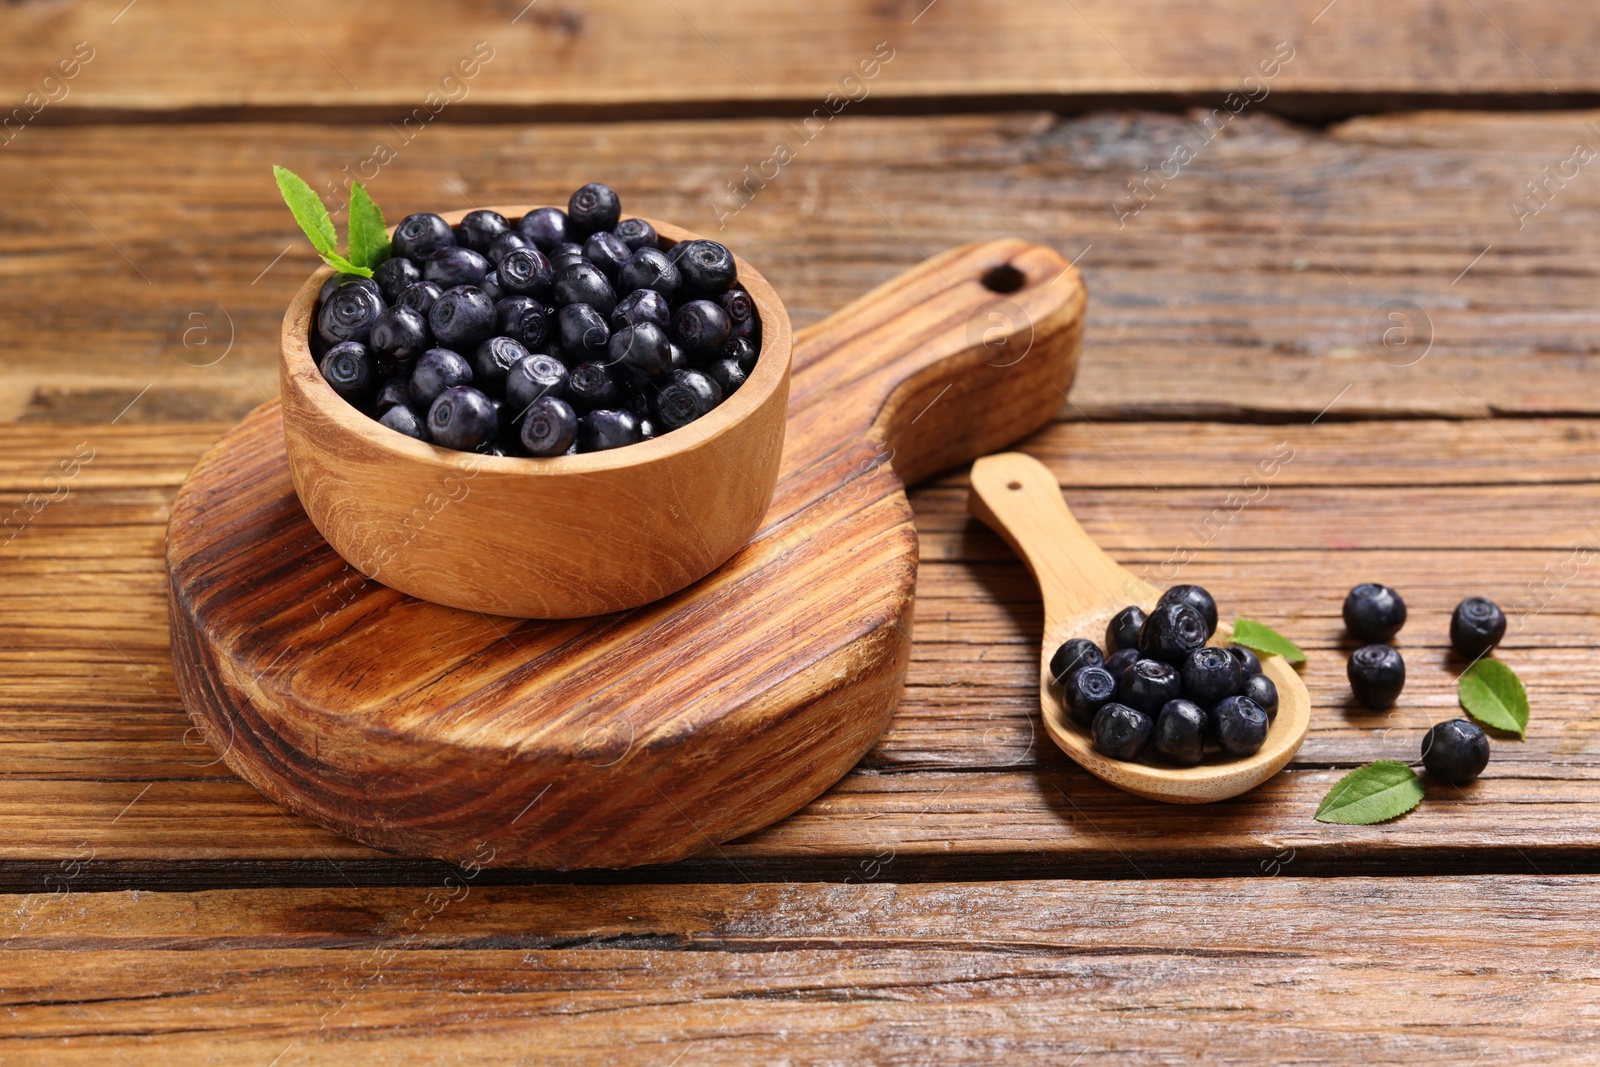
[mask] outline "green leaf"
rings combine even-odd
[[[1461,675],[1458,685],[1458,693],[1461,705],[1474,718],[1491,727],[1513,733],[1524,739],[1530,712],[1528,700],[1523,684],[1511,668],[1499,660],[1484,658],[1474,663]]]
[[[305,233],[316,250],[325,256],[336,251],[336,232],[331,217],[322,201],[305,181],[288,169],[274,165],[273,173],[284,200],[298,224]]]
[[[1367,825],[1395,818],[1413,809],[1424,797],[1423,783],[1409,766],[1399,761],[1381,760],[1357,769],[1344,776],[1330,791],[1319,806],[1315,818],[1321,822],[1354,825]]]
[[[1232,643],[1243,646],[1260,654],[1274,654],[1294,663],[1305,662],[1307,657],[1303,651],[1290,640],[1263,624],[1247,619],[1241,618],[1234,621]]]
[[[349,257],[351,262],[360,267],[376,267],[390,256],[390,242],[382,213],[360,182],[356,182],[352,186],[349,207]]]
[[[373,277],[373,271],[367,267],[355,265],[336,252],[330,251],[321,253],[321,257],[327,264],[344,273],[354,274],[369,278]]]

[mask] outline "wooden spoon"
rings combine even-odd
[[[1154,762],[1129,762],[1108,758],[1093,750],[1090,734],[1071,720],[1062,704],[1062,692],[1049,675],[1049,659],[1062,642],[1078,636],[1102,643],[1109,617],[1132,603],[1151,610],[1162,591],[1117,564],[1091,540],[1067,508],[1053,474],[1039,461],[1020,453],[1003,453],[978,459],[971,469],[970,513],[996,531],[1027,564],[1040,587],[1046,611],[1040,671],[1041,710],[1045,726],[1057,745],[1085,769],[1113,785],[1146,798],[1175,803],[1203,803],[1229,798],[1255,787],[1286,765],[1303,743],[1309,724],[1309,695],[1299,675],[1281,656],[1261,656],[1263,670],[1278,688],[1279,709],[1261,749],[1249,757],[1231,760],[1209,752],[1204,763],[1193,767],[1171,767]],[[1232,627],[1222,622],[1210,643],[1223,646],[1231,637]]]

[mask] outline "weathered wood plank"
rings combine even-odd
[[[801,8],[688,0],[664,6],[640,0],[440,6],[411,0],[368,13],[328,8],[303,0],[209,10],[199,19],[177,0],[144,0],[130,11],[120,0],[97,0],[67,6],[8,4],[0,30],[16,51],[0,82],[0,97],[48,122],[79,116],[302,114],[304,108],[398,120],[421,108],[422,122],[481,116],[639,116],[720,113],[760,107],[804,114],[845,101],[858,109],[1000,100],[1069,105],[1086,99],[1202,99],[1217,107],[1229,91],[1262,96],[1274,108],[1315,112],[1418,101],[1575,100],[1600,91],[1589,57],[1600,46],[1590,10],[1572,0],[1520,6],[1507,0],[1417,8],[1344,0],[1333,11],[1314,1],[1265,9],[1236,0],[1200,9],[1171,0],[1091,0],[1065,5],[1036,0],[997,7],[972,0],[827,0]]]
[[[438,126],[417,137],[370,184],[392,217],[417,209],[565,198],[577,184],[602,176],[621,189],[627,207],[723,236],[776,284],[798,326],[808,324],[934,251],[975,238],[1019,234],[1078,258],[1092,295],[1084,355],[1066,412],[1077,419],[1208,417],[1282,421],[1367,416],[1600,413],[1600,393],[1592,388],[1600,321],[1591,296],[1600,259],[1586,223],[1600,208],[1600,183],[1568,180],[1521,229],[1508,204],[1584,139],[1600,147],[1588,114],[1398,116],[1317,133],[1246,111],[1209,144],[1181,116],[1128,113],[1061,119],[1039,114],[896,119],[843,117],[717,229],[725,185],[795,132],[782,120],[567,126]],[[266,179],[271,162],[288,164],[322,187],[394,132],[386,126],[269,125],[36,129],[0,155],[0,251],[11,296],[0,309],[10,349],[0,379],[0,418],[87,422],[235,418],[274,393],[278,322],[313,258]],[[1198,157],[1170,181],[1150,183],[1143,210],[1127,183],[1159,168],[1185,138],[1199,145]],[[89,307],[59,299],[55,282],[65,270],[95,287]],[[1391,352],[1371,339],[1410,323],[1412,346]],[[1410,301],[1422,310],[1391,323],[1388,302]],[[1401,368],[1427,342],[1433,345],[1421,362]]]
[[[1034,661],[1042,615],[1028,576],[993,534],[965,517],[962,474],[951,474],[911,494],[923,547],[908,690],[887,734],[842,786],[776,829],[728,847],[673,877],[734,877],[746,869],[840,877],[884,848],[896,850],[899,877],[982,871],[998,857],[1021,869],[1110,873],[1249,868],[1265,849],[1299,847],[1304,869],[1469,865],[1554,870],[1594,857],[1600,785],[1600,721],[1594,713],[1598,533],[1584,526],[1593,504],[1593,426],[1585,419],[1222,427],[1179,423],[1057,423],[1028,444],[1053,467],[1089,531],[1133,567],[1159,568],[1177,544],[1198,549],[1182,577],[1211,586],[1228,610],[1278,624],[1313,653],[1304,675],[1317,708],[1308,740],[1291,772],[1236,804],[1184,812],[1135,801],[1080,774],[1038,732]],[[0,428],[0,484],[11,503],[43,489],[52,460],[89,438],[98,454],[0,554],[0,810],[12,886],[34,886],[48,871],[36,864],[94,849],[93,877],[112,880],[144,863],[212,863],[210,878],[371,879],[376,861],[399,876],[415,869],[286,818],[222,769],[178,706],[167,648],[161,555],[166,502],[217,426],[22,426]],[[1449,608],[1469,592],[1495,596],[1513,615],[1501,656],[1519,669],[1534,698],[1534,723],[1526,742],[1498,740],[1488,778],[1465,794],[1436,797],[1400,823],[1380,828],[1332,828],[1311,821],[1316,802],[1346,766],[1380,757],[1413,758],[1423,728],[1456,712],[1454,670],[1443,641]],[[1413,620],[1402,635],[1412,672],[1401,708],[1381,716],[1347,708],[1339,604],[1348,585],[1378,577],[1408,596]],[[1267,499],[1240,512],[1211,544],[1200,544],[1186,526],[1222,499],[1257,454],[1268,454],[1283,432],[1294,436],[1295,460],[1279,467]],[[1139,481],[1129,458],[1157,485]]]
[[[49,1049],[50,1062],[165,1062],[214,1056],[254,1062],[335,1056],[352,1064],[428,1057],[506,1060],[531,1053],[541,1062],[859,1062],[910,1064],[1024,1059],[1071,1062],[1192,1062],[1199,1049],[1215,1061],[1332,1064],[1407,1060],[1545,1062],[1583,1056],[1595,1025],[1593,929],[1600,916],[1595,878],[1301,879],[1283,877],[1210,881],[1024,882],[951,885],[792,885],[499,889],[466,881],[415,889],[89,894],[5,898],[6,1025],[0,1055],[29,1062]],[[1271,870],[1295,870],[1289,854]]]

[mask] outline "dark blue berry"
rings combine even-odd
[[[337,394],[353,405],[362,406],[371,398],[379,383],[379,374],[376,363],[366,346],[354,341],[335,344],[322,358],[319,370]]]
[[[669,368],[670,344],[664,331],[653,323],[646,322],[638,325],[626,326],[612,335],[609,342],[609,355],[612,363],[626,366],[629,370],[648,378],[661,377]]]
[[[1373,710],[1382,710],[1393,706],[1401,692],[1405,681],[1405,666],[1401,654],[1392,646],[1381,644],[1369,644],[1354,651],[1347,662],[1347,676],[1354,695],[1358,702]]]
[[[1137,710],[1118,703],[1106,703],[1095,714],[1092,725],[1093,746],[1097,752],[1110,758],[1129,761],[1137,759],[1149,744],[1154,731],[1154,723],[1149,716]]]
[[[561,304],[583,303],[592,306],[603,315],[608,315],[616,308],[617,298],[615,290],[603,273],[591,263],[584,260],[558,270],[553,288],[554,299]]]
[[[734,360],[747,375],[753,371],[758,359],[759,353],[754,343],[749,338],[730,338],[721,352],[721,358]]]
[[[563,400],[568,400],[570,375],[564,364],[554,357],[543,353],[531,353],[506,372],[505,396],[514,418],[518,418],[536,401],[547,396]]]
[[[491,263],[498,269],[506,256],[512,252],[521,249],[535,249],[534,243],[514,229],[502,234],[494,240],[485,254]]]
[[[678,293],[681,281],[678,269],[663,253],[653,247],[637,250],[621,267],[616,277],[619,291],[652,290],[670,300]]]
[[[1241,693],[1241,680],[1238,660],[1222,648],[1202,647],[1192,651],[1186,659],[1181,669],[1184,693],[1188,699],[1206,708],[1213,707],[1223,699]]]
[[[397,404],[385,411],[378,420],[384,426],[412,438],[426,442],[431,440],[424,418],[418,415],[408,404]]]
[[[1473,597],[1462,601],[1456,608],[1451,619],[1450,630],[1451,643],[1459,655],[1468,660],[1475,660],[1486,654],[1500,642],[1506,631],[1506,619],[1501,609],[1493,602],[1483,597]]]
[[[754,343],[759,341],[760,333],[760,323],[754,301],[746,290],[734,287],[719,295],[716,300],[728,314],[731,325],[730,336],[734,338],[745,338]]]
[[[428,324],[438,345],[460,352],[470,352],[494,333],[497,318],[495,305],[481,289],[471,286],[458,286],[445,291],[435,303],[428,315]]]
[[[727,248],[717,242],[708,240],[691,241],[675,261],[682,279],[682,293],[689,298],[714,298],[729,289],[736,280],[737,267],[732,255]]]
[[[577,243],[567,242],[558,246],[547,254],[558,276],[566,267],[576,264],[588,262],[583,253],[583,246]]]
[[[659,237],[651,224],[640,217],[622,220],[615,226],[613,231],[630,249],[655,248]]]
[[[495,336],[481,343],[474,351],[471,360],[474,383],[478,388],[492,396],[503,396],[508,371],[529,354],[525,347],[511,337]]]
[[[1064,704],[1070,717],[1084,727],[1091,725],[1095,714],[1100,707],[1114,699],[1117,691],[1117,682],[1105,667],[1096,665],[1085,665],[1068,675],[1064,683]]]
[[[1153,741],[1156,752],[1180,766],[1195,766],[1203,759],[1205,738],[1208,732],[1208,715],[1200,706],[1187,699],[1175,699],[1163,705],[1155,719]]]
[[[426,319],[421,313],[403,305],[396,305],[385,310],[375,321],[370,332],[369,345],[381,366],[392,372],[397,368],[407,367],[432,345],[432,340]]]
[[[668,362],[670,370],[691,369],[691,364],[687,355],[677,344],[669,342],[669,353]]]
[[[1186,603],[1169,602],[1155,607],[1141,627],[1138,643],[1141,654],[1177,666],[1183,664],[1190,653],[1204,645],[1209,635],[1205,621],[1200,612]]]
[[[453,229],[447,221],[437,214],[429,213],[418,213],[407,216],[396,226],[392,241],[392,254],[421,261],[438,249],[457,244]]]
[[[399,302],[400,297],[407,287],[422,280],[421,268],[417,262],[407,257],[399,256],[392,256],[373,269],[373,279],[378,285],[386,301],[391,304]]]
[[[1073,638],[1062,643],[1052,655],[1049,665],[1050,674],[1056,684],[1063,684],[1072,672],[1083,666],[1103,666],[1104,657],[1100,649],[1093,641],[1083,638]]]
[[[1266,739],[1269,723],[1267,714],[1261,707],[1247,697],[1233,696],[1222,701],[1211,711],[1209,729],[1224,752],[1235,757],[1249,756],[1258,751]]]
[[[436,283],[424,280],[408,285],[399,295],[395,303],[401,306],[409,307],[425,316],[429,314],[432,308],[444,290]]]
[[[496,239],[511,230],[505,216],[491,210],[479,209],[466,214],[455,229],[456,243],[485,256]]]
[[[633,444],[641,440],[638,419],[628,410],[600,409],[589,412],[579,420],[577,445],[580,452],[601,451]]]
[[[1234,645],[1228,647],[1227,651],[1239,661],[1241,669],[1241,675],[1245,677],[1262,673],[1262,667],[1259,659],[1253,651],[1243,646]]]
[[[567,211],[569,230],[581,236],[586,236],[597,231],[614,229],[620,218],[620,202],[616,193],[607,186],[599,183],[589,183],[572,194]]]
[[[1421,748],[1421,758],[1430,775],[1445,784],[1464,785],[1476,779],[1486,767],[1490,757],[1489,740],[1481,727],[1467,720],[1453,719],[1433,725],[1424,737]]]
[[[367,289],[380,298],[384,300],[384,295],[380,286],[372,279],[353,274],[337,273],[325,280],[319,291],[318,302],[319,308],[325,303],[330,295],[337,289],[352,285]]]
[[[1181,677],[1177,669],[1166,663],[1150,659],[1139,659],[1126,669],[1119,680],[1118,700],[1152,717],[1166,703],[1183,695]]]
[[[1214,599],[1208,591],[1197,585],[1186,585],[1172,586],[1164,592],[1158,601],[1158,606],[1170,603],[1185,603],[1199,612],[1206,624],[1208,638],[1215,633],[1218,623],[1218,612]]]
[[[318,318],[318,332],[327,344],[334,345],[347,341],[367,342],[373,325],[385,309],[384,301],[376,286],[343,285],[333,290],[323,303]]]
[[[502,287],[497,271],[491,269],[478,285],[493,303],[508,295]]]
[[[685,369],[671,372],[670,380],[654,395],[653,414],[658,425],[665,432],[685,426],[708,413],[720,403],[722,398],[718,387],[709,377],[697,370]]]
[[[650,322],[665,330],[670,326],[671,315],[669,303],[661,294],[649,289],[640,289],[631,292],[618,303],[610,315],[610,323],[613,330],[642,322]]]
[[[543,299],[549,295],[554,281],[554,270],[547,258],[537,249],[527,248],[510,251],[501,261],[497,269],[501,287],[508,295],[519,295]]]
[[[496,332],[517,341],[530,351],[541,350],[551,335],[550,324],[545,307],[532,298],[525,296],[510,296],[496,302]]]
[[[1105,667],[1118,680],[1119,685],[1128,668],[1140,658],[1137,648],[1126,648],[1115,651],[1105,659]]]
[[[1264,710],[1270,720],[1275,718],[1279,705],[1279,696],[1274,682],[1263,674],[1257,673],[1245,677],[1240,684],[1239,695],[1249,698]]]
[[[427,350],[418,360],[410,378],[410,398],[420,410],[428,410],[435,399],[446,390],[453,387],[473,384],[473,371],[467,360],[453,350],[436,348]]]
[[[558,246],[569,241],[566,214],[558,208],[542,207],[530,212],[519,221],[517,230],[538,248],[548,254]]]
[[[1137,606],[1129,606],[1116,613],[1108,623],[1105,642],[1106,648],[1113,653],[1125,649],[1137,649],[1139,635],[1147,617],[1142,609]]]
[[[725,397],[732,395],[749,377],[737,360],[731,359],[720,359],[711,362],[705,366],[704,370],[717,384]]]
[[[492,267],[484,255],[464,247],[446,247],[429,254],[423,263],[423,277],[447,290],[459,286],[467,285],[480,287]]]
[[[559,337],[563,350],[575,359],[593,359],[602,358],[609,348],[610,328],[603,314],[596,308],[585,303],[571,303],[561,308],[557,316]]]
[[[409,377],[395,376],[386,380],[379,390],[372,406],[375,416],[380,416],[396,404],[410,404],[412,400]]]
[[[673,317],[672,328],[673,340],[681,346],[692,359],[710,357],[720,351],[729,339],[729,322],[727,314],[720,306],[710,300],[692,300],[678,308]]]
[[[566,401],[554,396],[545,396],[532,402],[523,414],[520,423],[520,443],[529,454],[536,457],[560,456],[567,453],[577,439],[578,415]]]
[[[427,420],[428,431],[433,441],[443,446],[469,452],[493,440],[499,430],[494,405],[486,394],[469,386],[456,386],[446,390],[435,399],[429,409]]]
[[[622,390],[606,365],[594,362],[582,362],[572,367],[569,373],[569,390],[571,402],[580,411],[612,408],[621,403],[623,396]]]
[[[1347,629],[1352,636],[1366,643],[1386,642],[1400,630],[1406,620],[1406,607],[1402,598],[1391,588],[1376,583],[1366,583],[1353,587],[1343,604],[1343,616]]]
[[[597,267],[615,284],[622,268],[633,255],[633,251],[616,235],[606,231],[590,234],[584,245],[584,258]],[[621,291],[628,291],[629,286],[616,286]]]

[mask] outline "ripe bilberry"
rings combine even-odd
[[[499,429],[493,402],[486,394],[469,386],[457,386],[445,390],[433,402],[429,409],[427,420],[428,432],[434,441],[447,447],[465,451],[470,451],[493,440]]]
[[[378,386],[379,376],[375,361],[366,347],[359,342],[349,341],[334,345],[322,358],[319,369],[333,390],[348,402],[359,407],[366,403]]]
[[[626,446],[640,441],[638,419],[628,410],[600,409],[589,412],[579,420],[578,435],[578,447],[580,452],[591,452]]]
[[[1343,616],[1348,632],[1357,639],[1370,644],[1389,641],[1402,627],[1406,620],[1406,606],[1399,594],[1389,587],[1374,583],[1365,583],[1356,586],[1349,592],[1343,606]]]
[[[1464,659],[1477,660],[1499,644],[1506,631],[1506,618],[1501,609],[1494,602],[1482,597],[1473,597],[1462,601],[1455,609],[1450,624],[1450,640],[1457,653]]]
[[[1424,737],[1421,748],[1421,758],[1430,775],[1444,783],[1458,786],[1467,784],[1476,779],[1487,765],[1490,757],[1489,741],[1483,729],[1476,724],[1462,719],[1453,719],[1433,725]]]
[[[439,249],[427,256],[423,263],[423,277],[438,284],[445,290],[463,285],[480,286],[493,267],[483,255],[465,247],[454,246]]]
[[[496,323],[496,310],[493,303],[481,289],[471,286],[463,285],[447,289],[435,303],[428,314],[428,324],[438,345],[460,352],[472,351],[485,340],[493,335]]]
[[[1073,638],[1062,643],[1052,655],[1049,666],[1051,676],[1057,684],[1063,684],[1073,671],[1083,666],[1102,666],[1105,658],[1099,647],[1091,640],[1083,638]]]
[[[1238,757],[1250,756],[1258,751],[1266,739],[1269,723],[1267,714],[1261,707],[1247,697],[1233,696],[1222,701],[1211,711],[1209,728],[1225,753]]]
[[[467,213],[455,229],[456,243],[482,255],[486,255],[496,239],[511,230],[505,217],[491,210],[478,209]]]
[[[520,443],[529,454],[537,457],[564,455],[577,439],[578,417],[572,407],[564,400],[554,396],[544,396],[532,402],[520,419]]]
[[[1116,681],[1105,667],[1096,665],[1084,665],[1068,675],[1064,684],[1064,704],[1071,718],[1076,722],[1086,727],[1090,726],[1098,709],[1115,698],[1117,687]]]
[[[615,192],[604,184],[590,183],[575,191],[570,198],[567,212],[569,232],[575,231],[580,236],[586,236],[597,231],[609,230],[616,226],[620,218],[620,201]]]
[[[1222,648],[1202,647],[1192,651],[1184,662],[1181,671],[1185,697],[1204,707],[1211,708],[1225,698],[1239,694],[1241,682],[1238,660]]]
[[[1132,761],[1138,758],[1148,745],[1155,729],[1152,718],[1137,710],[1115,702],[1102,705],[1095,715],[1092,725],[1093,746],[1097,752],[1110,758]]]
[[[410,398],[420,410],[428,410],[435,399],[447,389],[458,386],[464,386],[473,384],[473,371],[468,361],[459,354],[449,349],[436,348],[427,350],[418,360],[410,379]]]
[[[456,238],[450,224],[439,215],[431,213],[417,213],[406,217],[396,226],[392,241],[392,255],[421,260],[437,249],[456,245]]]
[[[1177,669],[1163,661],[1141,658],[1126,669],[1119,683],[1118,700],[1152,717],[1166,703],[1183,695],[1182,679]]]
[[[1155,750],[1170,761],[1181,766],[1193,766],[1200,763],[1204,754],[1204,740],[1207,733],[1207,713],[1198,705],[1187,699],[1174,699],[1163,705],[1155,719],[1153,741]]]
[[[1202,587],[1197,585],[1186,584],[1172,586],[1163,593],[1158,601],[1158,606],[1170,603],[1185,603],[1197,610],[1206,623],[1208,640],[1215,632],[1218,624],[1218,611],[1214,600],[1210,593]]]
[[[1137,606],[1129,606],[1116,613],[1108,623],[1105,641],[1106,649],[1112,653],[1125,649],[1137,649],[1139,636],[1146,619],[1144,611]]]
[[[1405,666],[1401,654],[1392,646],[1381,644],[1369,644],[1354,651],[1347,662],[1347,675],[1353,694],[1359,703],[1373,710],[1383,710],[1393,706],[1401,692],[1405,681]]]
[[[1138,645],[1142,655],[1161,660],[1175,666],[1182,664],[1192,651],[1204,645],[1208,635],[1205,619],[1198,610],[1186,603],[1170,602],[1157,605],[1145,621],[1139,632]]]

